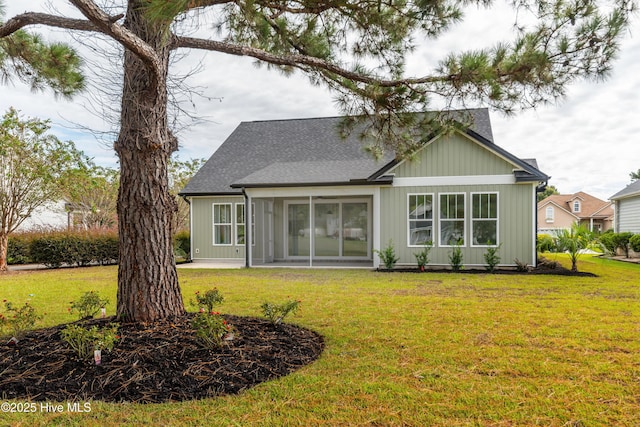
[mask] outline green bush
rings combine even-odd
[[[547,234],[538,234],[537,239],[537,251],[542,253],[547,252],[553,252],[557,251],[554,239],[551,235]]]
[[[608,254],[615,255],[617,250],[616,243],[614,237],[615,233],[612,231],[608,231],[599,236],[598,240],[601,245]]]
[[[629,251],[630,247],[629,246],[630,240],[634,233],[628,232],[622,232],[620,233],[614,233],[613,237],[616,248],[619,248],[623,250],[627,259],[629,256]]]
[[[386,269],[389,270],[394,269],[395,265],[399,259],[396,255],[394,247],[392,241],[390,240],[386,248],[382,250],[378,250],[374,249],[374,252],[378,254]]]
[[[185,230],[176,233],[174,237],[174,252],[176,256],[183,257],[188,261],[191,259],[190,254],[190,232]]]
[[[640,253],[640,234],[635,234],[629,239],[629,243],[632,250],[637,253]]]
[[[452,251],[449,255],[449,260],[453,271],[459,271],[463,269],[463,254],[459,243],[453,247]]]
[[[26,264],[31,262],[29,254],[29,248],[30,240],[28,236],[23,234],[9,236],[8,243],[7,259],[7,263],[11,265],[14,264]]]
[[[484,255],[484,259],[486,264],[485,266],[486,270],[490,272],[494,272],[496,267],[500,262],[502,258],[498,255],[499,249],[500,251],[501,244],[497,246],[488,247]]]
[[[95,262],[103,265],[116,263],[118,258],[118,238],[116,232],[102,231],[86,231],[84,232],[54,232],[38,235],[33,238],[29,246],[29,252],[32,262],[43,264],[50,268],[57,268],[63,265],[85,266]]]

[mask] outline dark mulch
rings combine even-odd
[[[111,353],[103,353],[101,365],[95,365],[92,361],[80,360],[59,336],[64,325],[30,332],[14,346],[3,344],[0,348],[0,391],[3,399],[30,399],[36,401],[74,401],[91,399],[112,402],[128,402],[149,403],[198,399],[219,395],[238,393],[262,382],[286,375],[316,360],[324,349],[323,338],[315,332],[289,324],[274,325],[263,319],[225,315],[224,319],[234,327],[234,339],[226,342],[217,350],[203,349],[195,339],[189,315],[174,321],[164,321],[146,325],[122,324],[119,330],[121,339]],[[108,324],[113,318],[85,321],[86,326]]]
[[[497,269],[490,273],[485,269],[478,268],[476,269],[463,269],[458,271],[454,271],[449,268],[445,268],[427,267],[424,271],[420,271],[417,267],[409,268],[401,268],[390,270],[379,268],[378,272],[397,272],[432,273],[472,274],[488,274],[511,275],[552,275],[567,276],[590,277],[598,277],[594,273],[579,271],[572,271],[564,267],[558,263],[541,257],[538,266],[534,267],[530,267],[522,271],[513,268],[507,269]]]

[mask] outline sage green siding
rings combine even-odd
[[[192,231],[191,236],[192,242],[191,246],[193,259],[243,259],[245,256],[245,249],[244,245],[236,245],[235,238],[232,239],[232,244],[227,246],[219,246],[213,245],[213,203],[232,203],[233,206],[232,213],[233,222],[232,229],[235,233],[235,210],[236,204],[244,204],[244,197],[195,197],[190,199],[192,215]]]
[[[449,265],[449,255],[452,251],[452,247],[440,247],[438,240],[440,225],[438,215],[439,204],[438,195],[444,193],[465,193],[465,245],[462,249],[464,265],[484,265],[484,255],[487,247],[470,247],[471,193],[498,192],[498,242],[502,244],[498,254],[502,259],[500,265],[514,265],[514,258],[529,264],[534,264],[534,213],[532,206],[535,195],[535,191],[532,185],[466,185],[462,186],[426,186],[381,188],[381,244],[383,249],[391,240],[399,258],[398,264],[416,264],[414,253],[420,252],[422,248],[408,247],[408,194],[423,193],[432,193],[435,201],[434,220],[434,244],[429,256],[431,265]]]
[[[438,241],[440,228],[439,213],[439,195],[445,193],[465,193],[465,244],[462,248],[464,265],[485,265],[484,257],[487,247],[471,247],[471,201],[472,193],[498,193],[498,242],[501,246],[498,254],[501,258],[501,265],[515,265],[514,259],[531,264],[535,263],[534,237],[535,215],[535,184],[531,183],[517,184],[441,185],[434,185],[381,188],[381,219],[380,242],[383,250],[391,240],[399,259],[398,264],[416,264],[414,253],[420,252],[421,248],[409,247],[408,236],[408,194],[433,194],[434,205],[433,232],[434,243],[429,256],[431,265],[450,265],[449,256],[453,247],[439,245]],[[513,173],[514,165],[464,136],[457,135],[439,139],[424,148],[416,160],[403,162],[391,171],[397,177],[478,176],[478,182],[482,183],[482,176],[509,175]]]
[[[460,134],[457,133],[449,137],[443,137],[434,141],[422,150],[419,157],[411,161],[405,161],[392,170],[396,177],[456,176],[485,175],[495,175],[512,174],[514,165],[491,152],[481,145]]]

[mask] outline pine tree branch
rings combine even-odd
[[[83,31],[102,32],[99,28],[90,21],[86,20],[68,18],[41,13],[29,12],[14,17],[7,21],[4,25],[0,26],[0,38],[10,35],[26,26],[35,25],[42,25],[72,30]],[[109,22],[116,22],[124,17],[123,13],[118,15],[109,17]]]
[[[409,86],[449,81],[452,76],[431,76],[416,78],[397,79],[391,80],[383,79],[348,70],[325,60],[311,56],[295,54],[287,55],[272,54],[261,49],[213,40],[187,37],[174,37],[174,48],[187,48],[214,51],[237,56],[248,56],[274,65],[295,67],[305,71],[311,68],[331,73],[355,82],[383,87]]]

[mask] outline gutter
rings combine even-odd
[[[245,206],[244,210],[245,218],[245,267],[250,269],[250,259],[251,253],[250,254],[251,241],[250,243],[251,238],[250,231],[253,224],[250,223],[251,219],[250,205],[249,198],[246,192],[244,187],[242,187],[241,190],[244,197]]]

